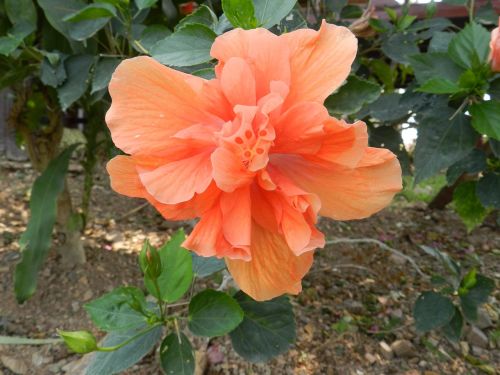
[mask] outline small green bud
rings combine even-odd
[[[139,255],[139,262],[142,272],[147,276],[152,279],[156,279],[160,276],[161,272],[161,259],[157,249],[153,246],[146,240],[141,251]]]
[[[70,350],[76,353],[84,354],[92,352],[98,349],[96,339],[93,334],[87,331],[58,331],[58,333]]]

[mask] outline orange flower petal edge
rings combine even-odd
[[[490,47],[490,52],[491,68],[493,72],[500,72],[500,16],[499,19],[499,26],[493,30],[492,30],[491,34]]]
[[[236,29],[219,36],[214,43],[210,54],[219,61],[215,69],[217,78],[207,80],[182,73],[164,66],[149,57],[138,57],[121,62],[108,86],[113,103],[105,117],[113,140],[127,155],[117,156],[107,164],[112,188],[120,194],[147,199],[167,219],[201,218],[182,246],[200,255],[224,258],[234,279],[241,289],[256,300],[267,300],[285,293],[300,293],[302,279],[312,265],[314,250],[325,245],[324,235],[316,228],[318,214],[339,220],[365,218],[386,207],[402,186],[400,166],[394,154],[387,150],[368,147],[367,127],[362,121],[352,124],[330,117],[323,104],[326,97],[343,83],[348,75],[357,50],[357,40],[348,29],[323,22],[319,31],[299,30],[278,36],[264,29],[244,30]]]

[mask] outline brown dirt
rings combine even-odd
[[[411,309],[418,293],[429,287],[404,260],[371,244],[339,244],[318,252],[313,268],[304,280],[302,294],[292,298],[297,320],[297,341],[290,351],[266,364],[249,364],[235,354],[226,338],[211,340],[207,357],[202,349],[200,354],[208,359],[207,374],[466,374],[482,372],[465,360],[460,346],[450,344],[438,334],[419,335],[414,330]],[[14,301],[12,279],[14,267],[19,258],[18,238],[27,224],[29,188],[35,176],[27,165],[7,163],[0,161],[0,334],[36,338],[54,337],[57,329],[73,330],[90,329],[96,333],[82,307],[84,303],[120,285],[142,286],[141,276],[136,265],[136,254],[146,237],[156,244],[164,242],[177,224],[165,222],[152,208],[146,207],[131,215],[125,216],[132,209],[142,205],[142,201],[118,196],[109,190],[105,175],[101,173],[94,191],[92,206],[93,217],[85,234],[85,240],[88,262],[82,268],[64,269],[54,250],[40,273],[37,293],[21,307]],[[411,256],[427,274],[443,272],[440,266],[420,250],[418,245],[426,244],[447,252],[465,265],[478,264],[482,272],[499,281],[500,234],[495,224],[484,225],[468,234],[464,226],[452,211],[429,211],[420,203],[409,204],[399,197],[392,206],[369,219],[349,222],[322,220],[321,225],[328,238],[340,237],[377,239]],[[70,353],[61,345],[27,346],[0,346],[0,358],[7,356],[22,361],[28,369],[27,374],[77,374],[71,367],[80,357]],[[470,347],[470,354],[495,368],[499,368],[500,354],[493,335],[499,335],[500,294],[497,288],[486,307],[493,320],[493,325],[483,330],[491,338],[488,348]],[[405,358],[387,358],[383,356],[380,342],[390,344],[399,339],[409,340],[415,348]],[[160,374],[154,353],[125,373],[142,375]],[[81,184],[81,176],[74,172],[69,183],[76,197]],[[10,371],[0,361],[0,375],[12,375]]]

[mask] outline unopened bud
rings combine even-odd
[[[58,331],[58,333],[70,350],[76,353],[84,354],[92,352],[97,350],[97,343],[96,339],[93,334],[87,331]]]
[[[157,250],[154,246],[150,245],[148,241],[146,241],[139,255],[139,262],[142,272],[147,276],[152,279],[156,279],[160,276],[161,272],[161,259],[159,254]]]

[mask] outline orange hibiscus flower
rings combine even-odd
[[[491,35],[490,46],[490,50],[491,68],[493,72],[500,72],[500,16],[499,19],[499,26],[493,30],[492,29]]]
[[[218,60],[215,79],[207,80],[182,73],[164,66],[149,57],[138,57],[121,62],[108,86],[113,101],[106,118],[114,143],[129,156],[116,156],[107,165],[113,190],[126,196],[146,198],[166,219],[179,220],[200,217],[199,221],[183,246],[202,256],[214,256],[225,259],[229,270],[239,287],[256,300],[266,300],[285,293],[298,293],[301,289],[301,280],[312,265],[314,249],[325,246],[324,236],[315,226],[318,214],[339,220],[359,219],[367,217],[387,206],[401,187],[401,169],[396,157],[388,150],[368,147],[367,126],[361,122],[349,124],[331,117],[323,105],[325,98],[343,83],[348,75],[357,50],[357,40],[347,28],[331,25],[324,22],[319,31],[304,29],[277,36],[265,29],[244,30],[236,29],[219,36],[213,44],[211,55]]]

